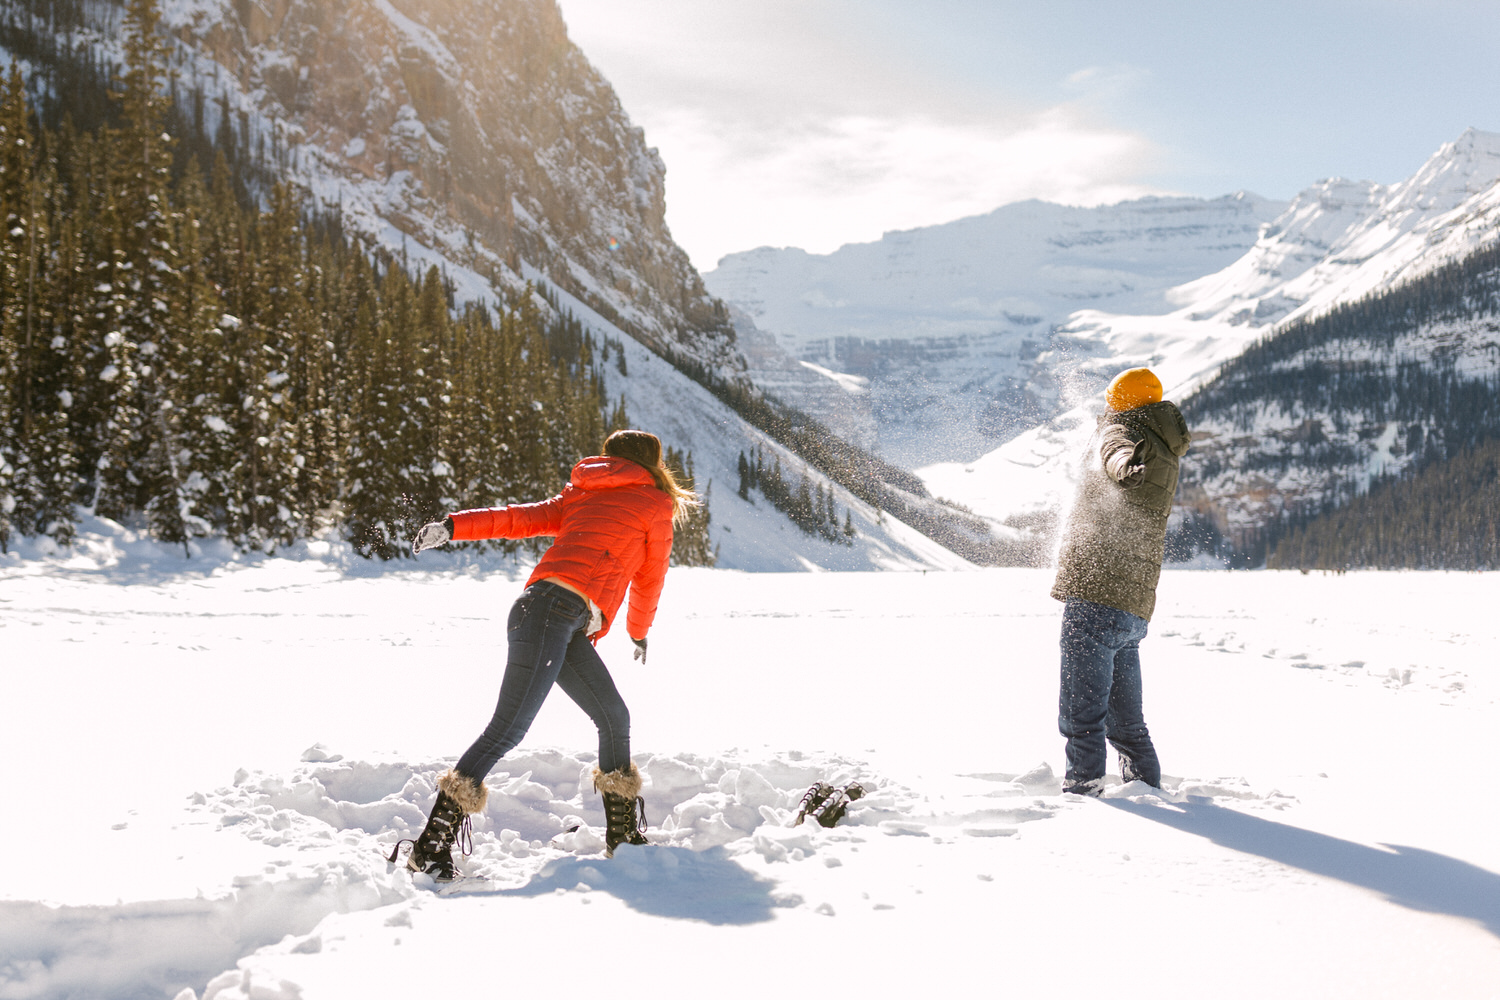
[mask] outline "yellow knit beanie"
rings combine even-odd
[[[1139,367],[1124,371],[1113,379],[1106,392],[1106,400],[1111,409],[1118,411],[1125,411],[1141,406],[1161,401],[1163,393],[1161,381],[1149,368]]]

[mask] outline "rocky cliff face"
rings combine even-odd
[[[355,227],[409,254],[432,253],[503,286],[542,275],[657,348],[674,350],[718,370],[737,370],[732,328],[665,226],[665,165],[626,115],[611,87],[571,42],[553,0],[166,0],[163,20],[179,43],[181,87],[202,89],[207,113],[231,129],[326,204],[336,203]]]

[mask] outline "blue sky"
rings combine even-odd
[[[1075,204],[1098,204],[1159,192],[1211,197],[1242,190],[1285,200],[1324,176],[1397,182],[1469,126],[1500,132],[1500,2],[1305,0],[1299,3],[905,0],[559,0],[571,37],[609,80],[668,166],[668,224],[702,270],[726,253],[762,245],[795,246],[821,253],[895,229],[940,223],[1031,196]]]

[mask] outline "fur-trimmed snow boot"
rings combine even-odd
[[[423,831],[414,841],[404,840],[398,842],[387,861],[394,863],[403,844],[412,844],[406,865],[411,871],[430,875],[436,882],[453,881],[457,874],[451,852],[456,842],[466,857],[472,850],[471,828],[469,814],[484,811],[488,790],[484,784],[450,769],[438,778],[438,795]]]
[[[645,818],[644,801],[640,794],[642,779],[636,765],[632,762],[624,769],[608,772],[595,768],[592,775],[594,786],[602,795],[606,816],[606,856],[610,858],[621,843],[644,845],[648,843],[643,833],[646,825]]]

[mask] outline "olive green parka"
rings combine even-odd
[[[1128,612],[1149,621],[1154,610],[1169,517],[1179,478],[1179,460],[1189,448],[1189,431],[1176,405],[1164,401],[1103,415],[1090,446],[1077,496],[1065,526],[1052,596],[1057,599],[1079,598]]]

